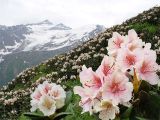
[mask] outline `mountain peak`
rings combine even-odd
[[[44,24],[52,25],[53,23],[46,19],[47,20],[45,20],[39,23]]]
[[[67,26],[62,23],[60,23],[56,25],[49,30],[68,30],[73,29]]]
[[[46,19],[47,20],[40,21],[42,22],[28,24],[26,25],[43,25],[44,24],[49,25],[53,25],[53,23]]]

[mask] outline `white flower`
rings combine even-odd
[[[66,93],[63,88],[59,85],[56,85],[53,87],[52,88],[48,93],[56,102],[56,105],[57,109],[58,109],[64,106],[65,103]]]
[[[159,80],[158,87],[160,87],[160,82]]]
[[[49,116],[55,113],[56,109],[56,101],[49,96],[47,95],[43,95],[40,99],[40,101],[38,105],[40,110],[41,111],[42,111],[45,116]]]
[[[31,107],[32,105],[31,112],[32,112],[39,108],[44,114],[44,115],[49,116],[55,113],[56,109],[62,108],[63,107],[65,103],[66,93],[63,88],[59,85],[53,83],[49,83],[46,81],[44,81],[43,84],[38,85],[38,86],[35,90],[31,95]]]
[[[37,108],[38,110],[38,103],[39,101],[35,99],[32,99],[31,102],[31,106],[32,106],[30,110],[32,112],[36,110]]]
[[[71,75],[70,78],[71,79],[76,79],[76,76],[75,75]]]
[[[57,109],[58,109],[64,106],[65,103],[66,93],[63,88],[59,85],[54,85],[50,91],[48,93],[52,98],[56,100],[56,105]]]
[[[119,108],[116,106],[111,106],[109,107],[107,108],[109,109],[104,110],[99,113],[99,118],[102,120],[110,120],[111,118],[111,120],[115,119],[117,113],[119,113]]]
[[[114,105],[113,105],[111,101],[102,101],[104,100],[101,101],[97,100],[95,101],[94,110],[96,113],[99,112],[99,118],[102,120],[110,120],[115,119],[117,113],[118,115],[119,112],[119,107]]]
[[[58,109],[62,108],[65,104],[65,99],[57,99],[56,102],[56,108]]]

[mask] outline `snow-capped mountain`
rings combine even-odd
[[[105,29],[103,26],[99,25],[90,25],[84,26],[77,28],[72,28],[65,25],[63,23],[55,24],[47,20],[41,22],[23,25],[9,26],[0,26],[0,85],[6,84],[7,82],[11,80],[18,74],[23,70],[34,65],[36,65],[49,58],[54,56],[55,55],[66,52],[72,49],[78,45],[86,41],[95,36],[99,33],[104,31]]]
[[[79,28],[75,28],[73,29],[61,23],[56,25],[47,20],[37,23],[24,25],[20,25],[8,27],[4,26],[0,26],[0,55],[4,55],[9,54],[16,52],[27,51],[46,51],[53,50],[65,47],[66,46],[70,46],[74,44],[74,43],[87,41],[89,38],[93,37],[104,30],[105,29],[103,26],[97,25],[91,25],[83,26]]]

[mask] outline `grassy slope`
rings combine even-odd
[[[109,39],[114,31],[116,31],[120,33],[121,34],[127,34],[127,31],[132,28],[136,30],[139,35],[144,41],[153,43],[152,44],[152,49],[156,49],[160,47],[158,46],[153,45],[157,43],[159,38],[157,38],[154,36],[160,37],[160,7],[156,7],[154,8],[139,15],[129,20],[128,20],[121,25],[117,25],[112,27],[108,29],[103,33],[99,34],[96,38],[94,38],[75,49],[69,53],[57,56],[47,61],[35,67],[29,69],[20,75],[16,77],[16,79],[12,84],[8,85],[8,89],[4,92],[11,91],[22,91],[20,90],[28,91],[28,89],[33,87],[36,86],[35,82],[39,79],[40,82],[43,81],[43,77],[50,79],[53,82],[59,82],[66,87],[66,90],[72,90],[74,86],[80,84],[78,80],[76,79],[70,79],[70,75],[74,75],[78,77],[78,73],[76,69],[71,68],[74,66],[80,66],[84,64],[88,67],[90,66],[94,69],[92,70],[96,70],[100,63],[102,59],[104,54],[107,54],[106,45],[107,47],[107,39]],[[13,105],[7,106],[5,108],[5,113],[4,110],[4,104],[3,106],[0,102],[0,118],[9,118],[16,119],[25,111],[29,111],[30,107],[29,102],[30,101],[29,94],[25,95],[21,95],[24,97],[20,97],[18,101]],[[81,109],[78,105],[79,97],[74,95],[72,97],[71,104],[68,106],[67,111],[70,111],[74,113],[74,116],[69,116],[64,120],[75,120],[73,119],[80,120],[92,120],[97,119],[93,116],[90,116],[86,113],[85,115],[81,115]],[[90,55],[89,56],[88,58],[86,54],[86,59],[81,59],[80,61],[76,60],[81,57],[78,56],[82,56],[82,53],[86,53]],[[18,113],[14,115],[9,112],[14,109],[16,109]],[[160,58],[158,55],[158,62],[160,65]],[[13,97],[12,95],[7,95],[8,98]],[[100,53],[101,54],[96,57],[93,55],[98,54]],[[66,71],[60,71],[63,67]],[[58,74],[54,74],[53,72],[58,72]],[[59,78],[63,78],[62,80],[58,80]],[[22,80],[26,82],[22,84]],[[21,117],[20,116],[21,120],[25,118]],[[84,54],[83,57],[85,56]]]

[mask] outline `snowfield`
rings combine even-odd
[[[88,25],[77,28],[71,28],[61,23],[56,25],[54,24],[53,24],[47,20],[44,21],[39,23],[23,25],[29,32],[30,33],[21,33],[24,37],[17,42],[17,40],[12,40],[11,39],[12,43],[11,45],[5,45],[4,41],[2,41],[2,43],[4,47],[0,48],[0,56],[10,54],[15,52],[28,51],[49,51],[59,49],[68,46],[72,46],[74,43],[79,42],[83,42],[89,40],[89,38],[93,37],[99,33],[104,31],[105,30],[104,26],[96,25]],[[12,34],[8,34],[10,35],[15,37],[15,38],[19,38],[19,32],[18,35],[14,33],[13,36]],[[22,29],[18,30],[21,31],[21,30]]]

